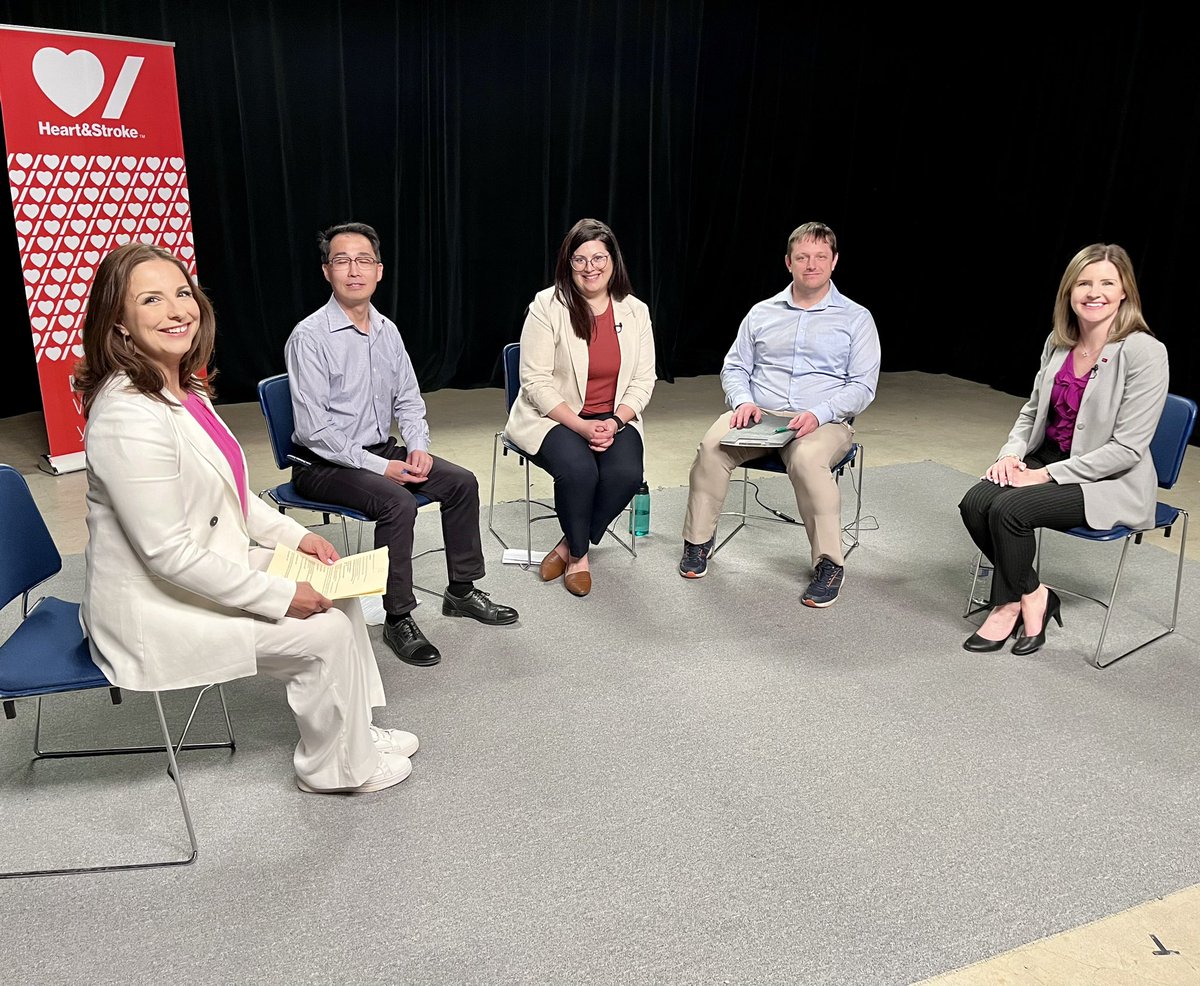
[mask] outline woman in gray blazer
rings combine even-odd
[[[1034,568],[1036,527],[1066,530],[1076,526],[1149,528],[1154,523],[1157,477],[1149,449],[1165,402],[1169,380],[1167,352],[1146,325],[1130,258],[1118,245],[1094,244],[1077,253],[1062,276],[1054,311],[1053,330],[1045,345],[1033,389],[995,463],[960,502],[960,513],[973,541],[994,565],[989,616],[962,646],[968,651],[993,651],[1002,648],[1010,636],[1019,636],[1012,653],[1029,654],[1043,646],[1047,622],[1052,618],[1062,625],[1059,596],[1042,584]]]

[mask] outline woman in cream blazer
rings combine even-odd
[[[575,595],[586,595],[592,588],[588,544],[598,544],[606,528],[628,503],[644,479],[643,411],[649,402],[656,379],[654,339],[648,307],[632,295],[628,274],[615,237],[606,224],[587,218],[577,223],[562,242],[557,259],[554,285],[538,293],[529,308],[521,336],[520,390],[510,412],[504,433],[554,478],[555,505],[564,537],[542,562],[540,574],[546,582],[563,576],[566,587]]]
[[[1064,530],[1081,525],[1103,530],[1120,525],[1146,529],[1154,524],[1157,478],[1149,448],[1166,400],[1169,377],[1167,351],[1146,326],[1131,262],[1126,252],[1117,245],[1094,244],[1077,253],[1061,279],[1054,315],[1054,329],[1044,347],[1032,391],[995,463],[959,503],[964,523],[977,546],[993,563],[991,612],[980,629],[963,644],[968,651],[999,650],[1010,635],[1020,635],[1012,653],[1029,654],[1043,646],[1047,620],[1061,621],[1059,597],[1040,582],[1033,564],[1036,549],[1034,531],[1039,527]]]
[[[87,416],[88,540],[81,618],[94,661],[114,685],[137,690],[162,690],[222,682],[263,671],[284,681],[301,737],[293,755],[298,787],[309,792],[375,791],[405,778],[417,738],[371,725],[371,707],[385,705],[382,685],[357,599],[338,606],[309,586],[265,573],[271,548],[281,544],[330,563],[338,558],[329,542],[269,508],[250,492],[242,450],[211,408],[207,382],[196,373],[207,365],[215,333],[211,306],[178,259],[157,247],[131,243],[110,253],[99,265],[83,329],[85,357],[75,372]]]

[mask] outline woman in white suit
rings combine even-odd
[[[589,594],[592,583],[588,551],[636,492],[644,474],[642,417],[656,380],[654,341],[648,307],[632,295],[629,277],[615,237],[607,225],[591,218],[577,222],[560,245],[553,285],[538,293],[530,305],[521,336],[520,391],[510,411],[504,434],[529,453],[531,460],[553,476],[555,505],[564,536],[542,562],[539,575],[547,582],[562,576],[567,589],[577,597]]]
[[[265,573],[272,546],[283,544],[331,564],[338,556],[329,542],[269,508],[249,491],[246,464],[238,444],[211,407],[210,377],[201,376],[214,350],[215,324],[212,307],[179,259],[157,247],[134,243],[113,250],[99,264],[83,328],[84,357],[74,375],[86,416],[89,539],[81,617],[94,660],[114,685],[137,690],[171,689],[226,681],[261,671],[282,680],[301,735],[294,754],[297,787],[306,792],[368,792],[391,786],[407,777],[418,740],[410,733],[373,727],[370,709],[385,704],[382,684],[357,600],[335,605],[306,582],[296,583]]]
[[[963,521],[976,545],[993,563],[991,611],[981,627],[962,645],[969,651],[998,651],[1010,636],[1019,636],[1012,653],[1029,654],[1043,646],[1047,623],[1052,617],[1062,626],[1059,597],[1040,582],[1034,566],[1036,527],[1064,530],[1081,525],[1103,530],[1119,525],[1145,529],[1154,523],[1157,479],[1149,448],[1166,400],[1169,378],[1167,352],[1146,325],[1130,258],[1119,245],[1094,244],[1081,250],[1069,263],[1059,286],[1051,333],[1045,345],[1033,389],[995,463],[959,503]]]

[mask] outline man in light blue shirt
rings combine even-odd
[[[810,221],[795,229],[789,237],[785,262],[793,282],[779,294],[755,305],[743,320],[722,368],[721,379],[731,413],[722,414],[701,440],[691,471],[680,574],[688,578],[704,577],[732,472],[742,462],[764,455],[764,449],[722,444],[728,431],[756,425],[765,413],[784,417],[796,437],[780,449],[810,541],[814,573],[801,601],[809,607],[824,608],[835,602],[844,579],[840,493],[831,469],[850,449],[854,433],[849,422],[873,401],[880,367],[880,340],[870,311],[842,295],[830,280],[838,260],[836,235],[827,225]]]
[[[370,300],[382,276],[379,238],[372,226],[347,222],[324,231],[319,237],[323,272],[334,293],[326,304],[296,325],[285,347],[294,416],[294,442],[308,451],[309,465],[295,468],[292,479],[299,494],[311,500],[353,508],[375,521],[375,545],[389,548],[389,569],[384,598],[384,639],[402,661],[417,666],[437,664],[441,654],[415,624],[411,563],[417,491],[439,503],[449,583],[443,597],[443,615],[471,618],[490,625],[511,624],[519,618],[515,609],[497,604],[473,584],[485,574],[480,534],[478,482],[473,473],[429,452],[429,431],[418,381],[396,325],[376,311]],[[400,433],[400,443],[390,436],[393,418]]]

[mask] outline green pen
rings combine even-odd
[[[773,433],[777,434],[791,430],[795,430],[785,426],[775,429]]]

